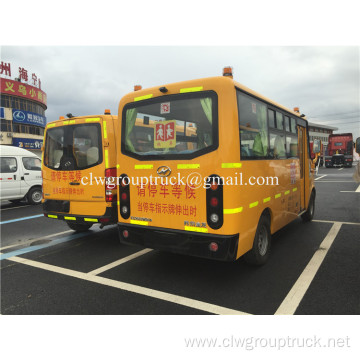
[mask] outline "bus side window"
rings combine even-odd
[[[298,139],[296,136],[286,135],[286,148],[287,158],[291,158],[298,157]]]
[[[272,158],[278,159],[285,158],[286,156],[284,135],[280,133],[274,132],[275,133],[270,133],[270,154]]]
[[[239,121],[240,139],[240,151],[242,159],[251,158],[266,158],[268,155],[268,139],[267,116],[266,105],[259,101],[238,91],[237,92]]]

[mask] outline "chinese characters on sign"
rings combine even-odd
[[[1,94],[7,94],[21,97],[37,101],[45,105],[47,104],[47,100],[46,93],[39,89],[32,86],[15,81],[11,80],[1,80]]]
[[[176,146],[176,122],[175,120],[171,120],[169,121],[164,121],[156,122],[154,129],[154,148],[171,148]]]
[[[152,213],[176,215],[196,216],[197,209],[195,205],[176,204],[172,202],[180,199],[185,200],[196,199],[196,190],[188,186],[183,187],[179,184],[171,185],[161,185],[157,187],[155,184],[149,184],[146,186],[137,185],[137,194],[140,199],[137,203],[137,211],[145,213]],[[165,203],[158,201],[152,200],[156,194],[162,199],[169,201],[169,203]],[[140,201],[142,197],[144,201]],[[148,197],[148,201],[144,200]]]
[[[64,181],[75,181],[80,182],[82,178],[81,171],[66,171],[58,172],[52,171],[51,174],[51,181],[59,181],[57,182]]]
[[[0,68],[0,75],[4,75],[10,77],[11,77],[11,64],[3,61],[1,61]],[[18,81],[24,80],[23,81],[27,82],[29,81],[28,72],[25,68],[19,66],[18,71],[19,69],[19,74]],[[33,87],[34,86],[38,86],[41,91],[41,82],[40,80],[35,73],[32,73],[32,78],[31,78]]]

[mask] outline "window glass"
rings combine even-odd
[[[239,125],[240,131],[241,159],[252,158],[266,158],[268,155],[268,131],[266,113],[266,105],[263,103],[253,98],[238,91],[237,95],[238,99]]]
[[[0,157],[0,172],[3,173],[13,173],[17,171],[17,163],[15,158],[13,157]]]
[[[11,128],[10,121],[9,121],[2,119],[0,121],[1,126],[0,130],[5,132],[10,131],[11,131]]]
[[[101,143],[99,138],[98,127],[95,123],[91,125],[79,125],[75,127],[73,134],[73,150],[78,169],[79,168],[84,168],[95,165],[99,162],[101,150]]]
[[[275,111],[269,109],[268,111],[269,123],[269,127],[274,128],[275,128]]]
[[[276,112],[276,125],[277,129],[282,130],[284,129],[283,121],[283,117],[282,113],[278,112]]]
[[[45,142],[44,165],[57,170],[80,170],[102,163],[102,155],[101,132],[100,124],[80,124],[82,125],[66,126],[48,129]]]
[[[24,167],[27,170],[41,171],[41,163],[40,159],[32,157],[23,157],[22,160]]]
[[[285,130],[288,132],[290,132],[290,118],[287,116],[284,117],[285,121],[284,119],[285,123]]]
[[[63,156],[64,152],[64,127],[60,127],[62,128],[52,129],[47,131],[46,142],[44,157],[44,164],[49,167],[55,169],[60,169],[60,161]]]
[[[138,107],[125,109],[123,119],[124,129],[122,137],[122,151],[128,152],[138,156],[161,156],[162,158],[173,157],[180,157],[184,154],[191,154],[200,150],[211,151],[217,141],[217,136],[215,132],[217,128],[217,99],[214,93],[200,93],[196,94],[185,94],[177,97],[159,98]]]
[[[299,157],[298,156],[298,140],[297,136],[286,136],[286,150],[287,158]]]
[[[272,158],[279,159],[286,158],[285,141],[285,137],[283,134],[279,133],[270,133],[270,138],[269,136],[270,142],[270,155]]]
[[[291,118],[291,132],[296,134],[297,132],[296,124],[296,120],[293,118]]]

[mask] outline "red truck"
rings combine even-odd
[[[327,150],[325,157],[325,164],[326,168],[336,166],[352,167],[353,157],[353,137],[351,133],[345,133],[343,134],[335,134],[329,135]]]

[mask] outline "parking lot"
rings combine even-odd
[[[1,207],[1,314],[249,314],[360,314],[359,260],[360,254],[360,185],[352,180],[353,169],[320,168],[316,181],[317,198],[314,222],[304,224],[299,218],[273,236],[272,252],[269,261],[262,267],[249,266],[241,259],[232,263],[228,263],[172,254],[139,247],[126,246],[119,243],[116,226],[110,226],[100,230],[96,224],[87,233],[75,233],[63,222],[42,217],[42,207],[2,202]]]

